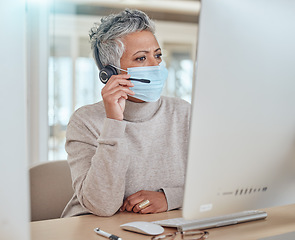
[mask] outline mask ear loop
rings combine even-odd
[[[127,79],[129,80],[136,81],[144,83],[150,83],[150,80],[146,79],[140,79],[132,78]],[[115,66],[111,64],[108,64],[111,66],[121,71],[127,72],[127,73],[129,72],[125,70]]]
[[[111,66],[121,71],[127,72],[127,73],[129,72],[125,70],[115,66],[111,64],[108,64]]]

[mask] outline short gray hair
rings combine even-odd
[[[151,32],[155,35],[155,26],[153,21],[143,12],[139,10],[132,10],[127,9],[117,14],[112,14],[101,19],[101,24],[95,23],[94,27],[92,27],[89,33],[90,40],[92,52],[95,61],[97,66],[99,67],[97,56],[98,53],[103,67],[110,64],[115,66],[120,67],[120,60],[123,54],[124,50],[124,45],[122,41],[122,38],[131,33],[139,31],[146,30]]]

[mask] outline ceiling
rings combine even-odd
[[[138,9],[144,11],[154,20],[171,21],[194,23],[198,23],[199,12],[200,10],[200,5],[201,5],[199,0],[57,0],[53,2],[52,9],[55,13],[62,13],[86,15],[95,15],[102,16],[118,12],[126,8],[134,9]]]

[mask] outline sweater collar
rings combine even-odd
[[[127,100],[126,103],[124,113],[124,119],[125,121],[134,122],[143,122],[148,120],[152,118],[158,110],[161,104],[162,100],[161,97],[158,101],[154,102],[149,102],[137,103]]]

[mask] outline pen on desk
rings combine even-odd
[[[105,237],[110,239],[111,240],[121,240],[123,239],[119,237],[108,233],[101,230],[102,229],[96,228],[93,230],[98,234]]]

